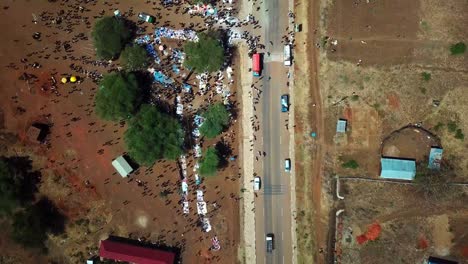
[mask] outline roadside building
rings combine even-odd
[[[123,156],[120,156],[111,162],[114,167],[122,177],[126,177],[134,170]]]
[[[35,123],[28,128],[28,129],[26,133],[28,140],[35,142],[43,143],[45,140],[49,132],[49,127],[47,124]]]
[[[438,147],[432,147],[430,151],[429,157],[428,168],[433,169],[440,169],[440,164],[442,160],[443,149]]]
[[[105,239],[107,240],[102,240],[100,244],[99,255],[102,258],[109,259],[117,261],[123,261],[131,263],[146,264],[173,264],[177,255],[173,252],[156,249],[137,244],[137,241],[130,241],[126,242],[118,240],[110,239]]]
[[[337,122],[337,126],[336,131],[338,133],[345,133],[347,128],[347,120],[343,119],[339,119]]]
[[[381,172],[380,177],[386,179],[407,180],[413,180],[415,176],[416,172],[416,164],[415,160],[392,158],[384,157],[386,158],[381,158]]]

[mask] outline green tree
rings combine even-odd
[[[200,128],[200,133],[205,136],[209,138],[213,138],[220,134],[229,123],[230,116],[228,111],[224,105],[220,103],[216,103],[218,104],[211,105],[202,115],[205,119],[203,123]]]
[[[342,163],[341,167],[342,166],[344,168],[357,169],[359,167],[359,163],[358,165],[357,161],[353,160],[349,160],[349,161]]]
[[[9,158],[0,158],[0,214],[8,214],[14,211],[16,208],[27,204],[33,200],[37,191],[37,184],[39,183],[41,176],[39,171],[32,171],[32,161],[27,157],[9,157]]]
[[[156,160],[164,158],[173,160],[179,157],[182,153],[183,135],[183,131],[178,120],[168,115],[161,113],[154,107],[150,105],[143,105],[137,115],[130,121],[128,130],[125,133],[125,140],[130,156],[142,165],[152,165]]]
[[[222,66],[224,62],[224,49],[222,45],[220,40],[214,36],[215,34],[211,32],[207,33],[198,33],[199,42],[189,42],[185,44],[184,49],[186,55],[185,66],[192,69],[198,73],[209,72],[213,72],[219,70]]]
[[[465,53],[466,49],[466,44],[462,42],[458,42],[458,43],[451,45],[450,50],[452,55],[456,55]]]
[[[129,71],[135,71],[143,69],[147,67],[148,65],[148,55],[146,50],[142,47],[138,45],[133,45],[135,46],[127,46],[123,51],[121,54],[122,63],[125,68]]]
[[[3,160],[0,160],[0,214],[11,213],[15,208],[19,206],[19,201],[17,196],[18,188],[18,182],[14,179],[13,174],[9,167],[8,163]]]
[[[27,247],[40,248],[44,246],[44,242],[47,238],[48,233],[55,233],[53,234],[63,233],[64,230],[65,218],[48,198],[42,198],[36,203],[25,208],[25,209],[14,214],[13,219],[12,231],[11,235],[13,240]]]
[[[116,120],[129,118],[134,113],[140,102],[140,93],[136,76],[132,73],[127,74],[121,73],[110,73],[112,74],[105,75],[101,82],[95,100],[96,114],[103,119],[108,120]]]
[[[92,31],[92,36],[96,52],[98,58],[108,60],[115,59],[122,50],[125,45],[129,40],[131,36],[130,30],[126,26],[123,20],[115,17],[104,17],[96,21]]]
[[[201,159],[199,171],[202,176],[211,176],[215,174],[218,168],[219,164],[219,159],[218,154],[215,148],[211,147],[209,147],[206,151],[202,159]]]

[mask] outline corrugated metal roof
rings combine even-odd
[[[439,169],[440,167],[440,163],[442,159],[442,157],[443,149],[441,148],[436,147],[432,147],[430,151],[429,157],[428,168],[433,169]]]
[[[131,166],[128,163],[123,156],[119,156],[119,157],[112,161],[112,164],[122,177],[127,177],[133,170]]]
[[[414,160],[409,160],[393,158],[381,158],[381,177],[389,179],[408,180],[413,180],[415,176],[416,172],[416,164]]]
[[[346,132],[347,120],[341,119],[340,118],[337,122],[337,125],[336,132],[340,133],[344,133]]]
[[[104,258],[111,259],[119,261],[125,261],[133,263],[144,264],[173,264],[175,260],[175,254],[169,251],[165,251],[139,246],[129,244],[121,242],[109,240],[103,240],[100,245],[99,256]]]

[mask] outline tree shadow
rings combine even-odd
[[[219,160],[220,158],[218,168],[224,168],[228,166],[229,158],[232,154],[232,150],[230,146],[227,142],[221,141],[220,141],[216,143],[215,148],[218,154]]]
[[[63,233],[65,229],[66,217],[62,214],[51,200],[46,197],[43,197],[34,205],[39,215],[38,216],[42,221],[44,228],[49,232],[56,235]]]
[[[41,179],[41,173],[38,171],[32,171],[32,161],[29,157],[25,156],[17,156],[3,159],[8,165],[12,173],[13,180],[17,186],[18,190],[17,191],[18,198],[23,205],[35,199],[35,194],[38,190],[38,186],[37,186]]]

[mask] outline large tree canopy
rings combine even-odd
[[[198,73],[209,72],[213,72],[219,70],[222,66],[224,62],[224,49],[221,44],[221,41],[213,36],[215,34],[198,33],[199,41],[197,42],[190,42],[186,43],[184,47],[184,51],[186,54],[185,66],[192,69]]]
[[[168,115],[161,113],[154,107],[150,105],[142,105],[139,112],[130,122],[128,130],[125,133],[125,140],[130,156],[137,162],[143,165],[151,165],[158,159],[166,158],[167,159],[175,159],[179,157],[182,152],[183,136],[183,131],[178,120]]]
[[[202,176],[211,176],[215,174],[218,168],[219,164],[219,159],[218,154],[215,148],[211,147],[209,147],[206,151],[200,163],[200,167],[199,171]]]
[[[127,46],[123,51],[121,55],[122,63],[125,68],[129,71],[135,71],[143,69],[148,66],[148,55],[146,50],[142,47],[138,45],[133,45],[135,46]]]
[[[229,123],[229,113],[225,106],[220,103],[216,103],[218,104],[211,105],[202,115],[205,119],[200,129],[200,133],[205,136],[209,138],[213,138],[220,134],[223,130]]]
[[[103,59],[107,60],[116,58],[130,38],[131,37],[130,30],[126,26],[123,20],[115,17],[104,17],[96,21],[92,32],[92,36],[96,50],[97,57]]]
[[[135,75],[131,73],[127,74],[121,73],[110,73],[112,74],[105,75],[101,82],[95,100],[96,106],[96,112],[98,116],[106,120],[116,120],[129,118],[134,112],[140,101],[140,93],[137,80]]]
[[[4,158],[0,159],[0,214],[8,214],[14,211],[18,207],[26,204],[33,200],[37,189],[37,184],[40,180],[40,173],[37,171],[32,171],[32,161],[27,157],[11,157],[9,158]]]
[[[27,247],[31,247],[40,248],[44,246],[44,242],[47,238],[47,234],[50,233],[58,234],[64,232],[65,218],[51,201],[46,198],[42,198],[36,203],[25,208],[25,209],[14,214],[13,219],[13,223],[12,238],[17,242]]]

